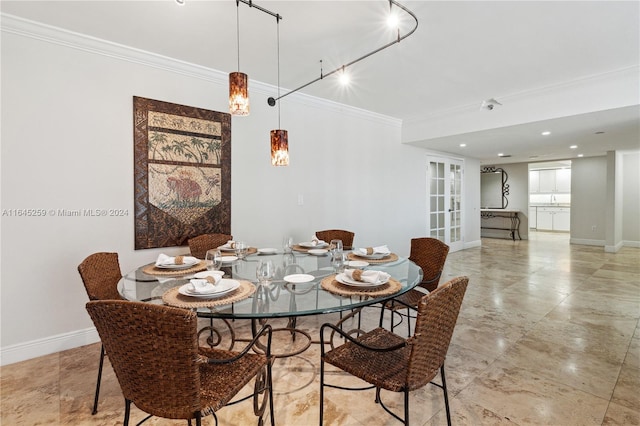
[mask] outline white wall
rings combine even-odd
[[[623,185],[622,216],[623,226],[622,224],[623,233],[622,237],[625,246],[640,247],[640,152],[622,152],[623,170]]]
[[[572,243],[604,246],[606,231],[607,180],[607,160],[605,156],[600,157],[578,158],[572,161],[572,178],[571,191],[572,195],[571,208],[571,226],[570,237]]]
[[[227,74],[83,37],[2,17],[2,82],[1,211],[11,213],[20,209],[45,209],[46,217],[1,217],[1,361],[2,365],[96,341],[98,337],[84,308],[87,298],[76,267],[88,254],[99,251],[118,251],[123,272],[154,260],[160,252],[179,253],[185,248],[134,250],[132,96],[137,96],[220,111],[227,111]],[[232,120],[232,234],[256,246],[279,246],[285,233],[298,240],[307,239],[317,230],[335,226],[356,231],[356,245],[387,244],[400,255],[408,255],[410,238],[426,235],[426,152],[400,143],[401,124],[398,120],[296,94],[282,101],[282,127],[289,131],[291,166],[275,169],[269,162],[269,131],[277,126],[277,109],[266,106],[266,98],[275,93],[275,88],[251,81],[252,115]],[[59,217],[59,209],[99,209],[127,209],[127,217]],[[470,217],[466,228],[474,241],[479,233]],[[480,204],[471,197],[473,210]],[[300,194],[305,204],[297,205]]]

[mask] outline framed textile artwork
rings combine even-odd
[[[231,234],[231,140],[231,118],[229,114],[138,97],[134,97],[134,170],[135,222],[135,249],[142,249],[186,245],[189,238],[206,233],[220,233]]]

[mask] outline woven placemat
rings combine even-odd
[[[146,274],[153,275],[166,276],[185,275],[201,271],[206,270],[206,262],[202,260],[195,265],[189,268],[181,269],[173,269],[157,268],[154,264],[150,264],[142,268],[142,271]]]
[[[348,259],[350,260],[354,260],[365,261],[371,264],[378,264],[390,262],[398,260],[399,258],[397,254],[393,253],[381,259],[371,259],[364,257],[359,256],[352,252],[348,254]]]
[[[379,297],[392,295],[401,290],[402,284],[398,281],[392,278],[385,284],[380,286],[368,288],[362,288],[343,284],[335,280],[335,274],[322,279],[321,284],[322,288],[330,293],[342,296],[354,296]]]
[[[207,308],[230,304],[236,302],[243,300],[251,296],[256,291],[256,287],[250,281],[238,280],[240,284],[239,288],[233,291],[226,296],[213,299],[204,299],[182,295],[178,291],[180,287],[175,287],[168,290],[163,294],[162,299],[165,304],[175,307],[191,309],[198,308]]]

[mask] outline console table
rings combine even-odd
[[[519,230],[520,223],[519,212],[518,210],[501,209],[481,209],[481,229],[485,229],[504,230],[509,231],[511,238],[515,241],[516,234],[521,241],[522,239]],[[502,219],[507,219],[506,221]]]

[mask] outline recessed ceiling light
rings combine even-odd
[[[578,146],[576,145],[572,145],[571,144],[570,149],[577,149]]]
[[[578,154],[577,157],[581,158],[581,157],[585,156],[582,154]]]
[[[500,157],[504,156],[504,153],[498,153],[499,158]]]
[[[462,147],[466,147],[467,145],[464,143],[462,143],[458,146]]]
[[[541,134],[541,135],[546,136],[550,135],[552,133],[549,131],[543,131]]]

